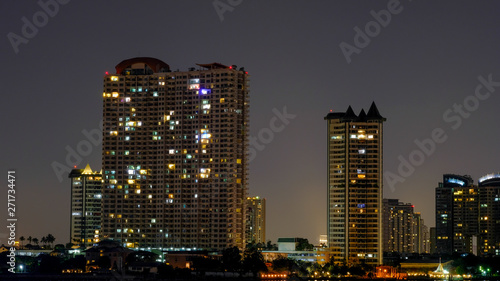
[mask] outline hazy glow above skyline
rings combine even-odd
[[[168,64],[172,70],[185,70],[199,63],[218,63],[243,67],[250,73],[250,135],[254,138],[248,195],[266,198],[266,237],[274,241],[279,237],[304,237],[316,244],[320,234],[326,234],[327,148],[325,115],[330,111],[344,111],[351,104],[355,114],[375,101],[381,115],[388,119],[384,124],[384,173],[396,175],[391,185],[385,181],[384,196],[415,205],[429,227],[434,225],[434,189],[444,174],[471,175],[476,182],[482,176],[500,171],[500,134],[493,123],[499,120],[500,48],[498,2],[448,1],[400,1],[397,6],[394,1],[244,1],[225,12],[215,9],[210,1],[162,1],[145,3],[130,1],[71,1],[48,14],[37,2],[1,1],[3,66],[0,71],[4,81],[1,111],[6,120],[3,124],[1,172],[16,168],[17,190],[18,236],[42,237],[50,233],[56,237],[56,244],[69,242],[70,182],[66,172],[57,174],[52,164],[58,161],[60,172],[77,166],[83,169],[88,162],[95,171],[101,169],[101,146],[94,133],[99,130],[102,117],[102,78],[105,72],[116,73],[114,68],[121,60],[142,56],[158,58]],[[342,41],[359,50],[347,58],[341,46]],[[4,201],[0,218],[5,222],[7,214]],[[24,28],[24,18],[34,25],[34,29]],[[5,243],[6,229],[0,232],[0,243]],[[413,169],[399,170],[406,160]],[[48,18],[32,19],[42,11]]]

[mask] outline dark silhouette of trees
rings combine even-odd
[[[243,271],[252,273],[255,278],[259,272],[266,272],[267,270],[262,254],[255,248],[247,248],[244,253],[244,254],[242,262]]]
[[[46,239],[46,243],[50,244],[50,248],[52,248],[53,244],[54,243],[56,239],[53,235],[49,233],[45,238]]]
[[[241,267],[241,256],[240,251],[238,247],[234,246],[234,247],[223,250],[222,257],[222,263],[223,269],[224,269],[230,272],[235,272],[240,271]]]
[[[309,239],[301,238],[297,238],[298,242],[298,246],[297,244],[296,249],[298,251],[310,251],[314,249],[314,245],[310,244],[308,240]]]
[[[62,268],[60,259],[56,257],[48,255],[43,255],[40,262],[39,271],[41,273],[54,274],[58,274],[62,272]]]

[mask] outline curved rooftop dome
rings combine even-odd
[[[116,72],[116,74],[119,74],[123,72],[123,70],[129,67],[134,64],[139,63],[144,63],[150,67],[154,72],[160,72],[161,69],[165,69],[168,70],[170,69],[169,65],[162,61],[158,59],[149,57],[135,57],[137,58],[133,58],[125,60],[121,62],[117,65],[115,66]]]

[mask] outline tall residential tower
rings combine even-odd
[[[233,246],[243,247],[245,243],[245,200],[247,196],[248,167],[249,75],[244,69],[217,63],[201,64],[186,71],[172,71],[165,62],[153,58],[134,58],[123,61],[116,66],[116,74],[105,74],[104,79],[103,104],[103,143],[102,158],[104,185],[103,190],[103,238],[118,240],[125,246],[134,248],[189,249],[221,250]]]
[[[382,264],[382,190],[383,179],[382,175],[383,123],[386,119],[381,116],[374,102],[373,102],[367,114],[363,109],[357,116],[353,111],[350,105],[346,112],[331,112],[325,117],[327,121],[328,153],[328,210],[327,216],[328,220],[327,229],[329,246],[336,261],[359,262],[365,262],[372,265]]]

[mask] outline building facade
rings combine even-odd
[[[362,109],[359,115],[355,114],[350,106],[346,112],[331,112],[325,117],[327,121],[328,181],[328,193],[327,228],[328,244],[336,261],[359,262],[365,262],[372,265],[382,264],[382,214],[383,164],[382,160],[383,150],[383,123],[386,119],[380,115],[374,102],[367,113]]]
[[[500,174],[488,174],[478,179],[479,205],[479,229],[478,250],[482,256],[500,256]]]
[[[246,227],[247,234],[246,235],[248,243],[266,243],[265,233],[266,229],[266,199],[257,196],[255,197],[248,197],[246,200],[247,206],[247,210],[246,214],[247,218]]]
[[[70,228],[70,242],[79,245],[83,247],[90,246],[99,242],[99,237],[101,226],[102,181],[101,171],[92,171],[88,164],[84,169],[74,169],[68,174],[71,181],[71,205]]]
[[[500,221],[500,174],[492,174],[479,178],[479,185],[474,185],[471,176],[462,176],[449,174],[445,174],[442,181],[436,189],[436,252],[449,254],[454,253],[471,253],[475,255],[485,256],[492,255],[500,255],[500,229],[498,225]]]
[[[245,200],[247,196],[248,167],[249,75],[244,69],[217,63],[197,65],[197,69],[191,68],[187,71],[171,71],[168,64],[153,58],[134,58],[123,61],[116,66],[116,74],[105,74],[104,79],[103,104],[103,143],[102,158],[104,183],[103,190],[103,238],[118,240],[126,247],[143,248],[210,250],[220,250],[234,246],[242,248],[245,244]]]
[[[383,248],[384,252],[415,253],[429,253],[429,234],[420,213],[414,211],[414,206],[410,203],[405,203],[401,202],[397,199],[383,199]]]
[[[442,181],[436,189],[436,253],[473,252],[472,243],[472,238],[478,234],[478,222],[477,218],[479,201],[477,191],[470,176],[462,176],[450,174],[445,174]]]

